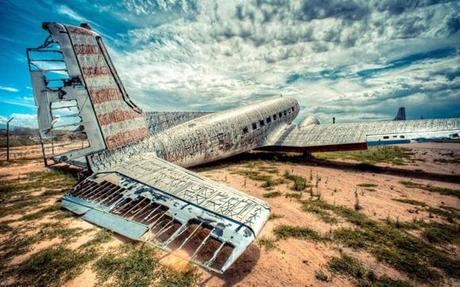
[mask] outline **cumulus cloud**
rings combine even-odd
[[[460,71],[458,67],[460,26],[460,1],[413,0],[409,1],[387,0],[250,0],[246,1],[228,0],[213,1],[209,0],[130,0],[118,1],[94,0],[81,9],[68,3],[54,6],[57,12],[79,22],[98,21],[98,31],[102,31],[117,69],[129,93],[146,110],[222,110],[280,94],[295,96],[303,109],[301,115],[316,114],[326,123],[334,115],[345,121],[358,120],[365,118],[391,118],[398,107],[404,104],[412,117],[454,115],[460,104],[458,89]],[[114,32],[102,25],[108,21],[88,16],[87,10],[99,11],[110,19],[110,25],[124,28]],[[430,112],[424,106],[430,106],[440,112]],[[20,103],[27,106],[32,103],[28,100]]]

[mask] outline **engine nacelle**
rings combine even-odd
[[[299,128],[304,128],[308,127],[312,125],[319,125],[320,123],[320,122],[316,117],[312,116],[305,117],[307,118],[302,119],[298,125]]]

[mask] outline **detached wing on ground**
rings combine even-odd
[[[73,212],[80,215],[86,220],[135,240],[139,240],[154,244],[165,250],[172,251],[179,249],[186,252],[188,259],[216,272],[223,273],[245,250],[261,230],[269,217],[269,206],[263,201],[213,181],[149,154],[141,156],[135,156],[123,161],[104,159],[100,155],[90,158],[91,167],[95,173],[79,184],[63,198],[62,205]]]
[[[398,121],[389,121],[362,123],[326,124],[313,124],[306,126],[297,126],[293,125],[289,127],[276,139],[270,142],[262,149],[269,150],[281,151],[304,152],[332,151],[366,149],[368,146],[407,143],[414,141],[418,141],[440,139],[459,139],[460,129],[460,118],[453,118],[450,119],[416,120]]]

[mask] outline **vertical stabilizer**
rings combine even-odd
[[[42,46],[28,50],[29,67],[32,79],[35,100],[38,107],[39,129],[42,138],[51,137],[58,121],[64,124],[59,127],[68,125],[70,129],[82,131],[88,139],[89,146],[66,154],[64,158],[80,157],[99,150],[117,148],[140,140],[146,137],[148,133],[146,117],[142,112],[129,98],[113,65],[106,48],[99,34],[92,30],[87,24],[83,24],[79,27],[54,23],[43,23],[43,28],[48,31],[50,35]],[[70,116],[66,115],[66,119],[58,115],[57,110],[69,107],[75,109],[75,120],[70,124]]]
[[[406,118],[405,107],[400,107],[398,110],[398,111],[394,119],[396,121],[406,120]]]

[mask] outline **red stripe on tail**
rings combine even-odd
[[[138,141],[146,137],[148,133],[148,129],[145,127],[144,127],[132,130],[118,133],[114,135],[105,138],[107,146],[110,150],[115,148],[124,146],[124,145]]]
[[[124,121],[129,120],[136,118],[142,117],[142,114],[135,112],[131,110],[127,111],[120,110],[117,110],[103,114],[98,115],[98,119],[100,124],[102,126]]]
[[[107,89],[89,90],[89,93],[94,104],[99,104],[104,103],[109,101],[120,100],[122,99],[122,96],[118,88],[105,88]]]

